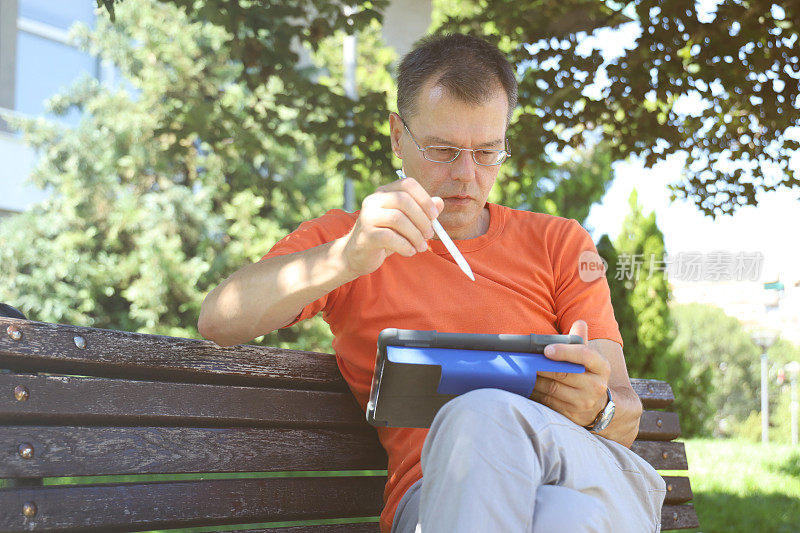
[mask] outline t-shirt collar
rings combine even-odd
[[[461,253],[468,253],[478,250],[486,246],[498,238],[501,234],[505,223],[506,214],[504,206],[488,202],[484,205],[489,209],[490,220],[487,232],[480,236],[470,239],[452,239]],[[440,255],[449,254],[443,242],[437,239],[433,239],[428,241],[433,252]]]

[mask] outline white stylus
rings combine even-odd
[[[457,264],[466,275],[473,281],[475,280],[472,270],[460,252],[439,222],[437,218],[432,221],[432,226],[435,232],[455,260]],[[403,180],[407,177],[402,169],[396,171],[398,176]]]

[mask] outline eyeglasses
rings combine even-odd
[[[434,145],[423,147],[420,146],[401,117],[398,115],[401,122],[418,149],[426,160],[438,163],[451,163],[456,160],[462,151],[467,151],[472,153],[472,158],[477,165],[486,166],[494,166],[502,164],[511,154],[508,139],[504,139],[505,149],[501,150],[491,149],[473,149]]]

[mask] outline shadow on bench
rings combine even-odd
[[[377,532],[388,458],[340,374],[333,355],[242,345],[223,349],[212,342],[63,325],[0,317],[0,369],[0,435],[0,532],[35,531],[130,531],[201,526],[250,525],[251,530],[320,533]],[[662,410],[674,400],[669,384],[653,380],[631,380],[645,407],[634,451],[658,469],[687,470],[684,444],[671,441],[681,434],[676,414]],[[688,478],[665,476],[668,490],[662,516],[662,530],[698,527]],[[331,519],[350,519],[345,524],[287,526],[276,522]],[[126,479],[83,477],[135,475]],[[246,477],[235,477],[237,473],[253,473]],[[326,476],[321,471],[340,471]]]

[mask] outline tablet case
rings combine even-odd
[[[543,355],[544,347],[549,344],[583,344],[580,336],[554,335],[472,334],[386,328],[379,334],[375,368],[366,414],[367,421],[374,426],[428,428],[440,408],[449,400],[468,391],[481,388],[497,388],[529,397],[533,391],[537,371],[552,371],[576,373],[584,372],[584,365],[550,360]]]

